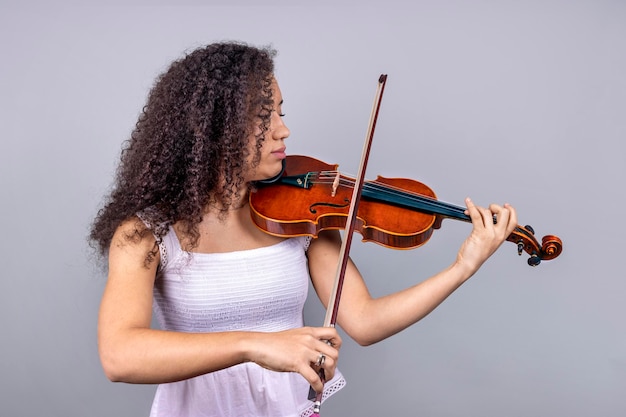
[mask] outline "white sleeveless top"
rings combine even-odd
[[[307,297],[310,280],[305,252],[311,238],[302,237],[288,239],[272,246],[228,253],[190,253],[182,250],[174,230],[170,227],[160,246],[161,260],[154,286],[154,312],[162,329],[183,332],[256,331],[274,332],[303,326],[303,306]],[[216,417],[233,416],[304,417],[311,416],[313,403],[308,398],[309,384],[300,374],[269,371],[253,363],[245,363],[183,381],[158,385],[150,417]],[[346,381],[337,369],[334,379],[325,383],[324,400],[344,386]]]

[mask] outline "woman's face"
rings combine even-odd
[[[271,178],[279,174],[282,168],[282,162],[286,157],[286,147],[284,141],[289,136],[290,132],[282,119],[283,115],[282,110],[283,98],[278,84],[274,78],[272,85],[273,95],[273,107],[271,112],[269,129],[265,135],[265,140],[260,151],[260,160],[258,165],[251,169],[249,181],[256,181]],[[251,151],[251,155],[249,159],[252,160],[256,154],[256,140],[252,137],[250,141]]]

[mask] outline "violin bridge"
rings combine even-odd
[[[332,188],[331,197],[335,197],[336,196],[336,192],[339,185],[340,179],[340,174],[338,170],[335,178],[333,182]]]

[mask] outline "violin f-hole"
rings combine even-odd
[[[314,208],[320,206],[336,208],[342,208],[349,207],[351,201],[347,198],[345,198],[344,201],[345,204],[339,204],[324,202],[318,202],[310,205],[309,209],[312,214],[316,214],[317,212],[318,211]]]

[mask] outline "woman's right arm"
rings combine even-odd
[[[317,373],[311,366],[321,352],[328,356],[324,366],[325,372],[332,377],[336,363],[340,339],[335,330],[330,328],[304,328],[275,333],[241,332],[201,333],[187,333],[151,329],[153,285],[159,260],[158,255],[147,267],[145,263],[146,255],[154,247],[155,239],[151,235],[138,241],[131,240],[124,237],[134,233],[137,219],[131,219],[120,226],[113,237],[109,252],[109,273],[100,308],[98,328],[98,343],[101,361],[106,375],[112,381],[136,383],[161,383],[178,381],[250,361],[271,370],[297,372],[303,375],[315,389],[323,389]],[[323,340],[337,341],[336,347],[328,346]]]

